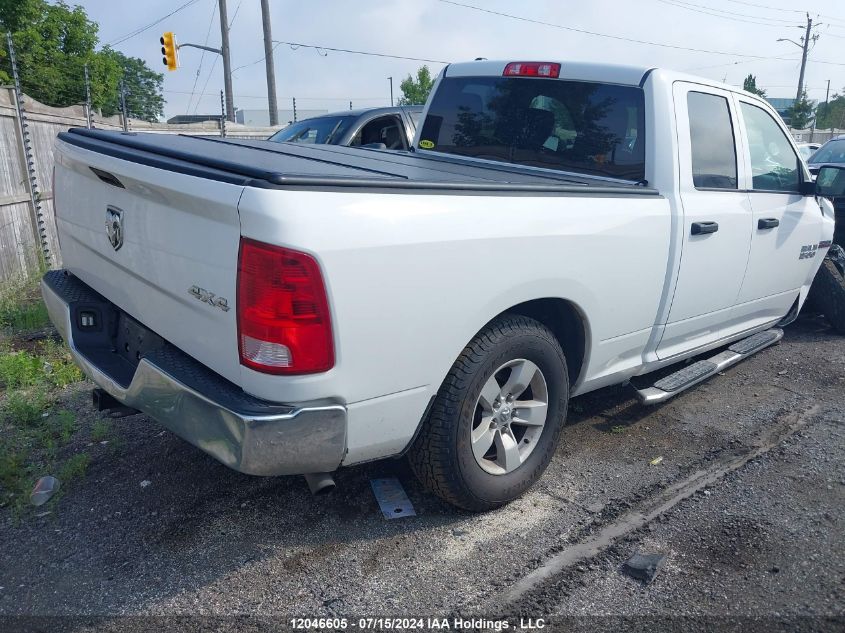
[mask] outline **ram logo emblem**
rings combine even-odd
[[[124,235],[122,222],[123,212],[118,208],[109,206],[106,210],[106,218],[105,225],[107,236],[111,245],[115,251],[119,250],[123,244],[123,237]]]

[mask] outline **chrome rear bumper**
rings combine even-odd
[[[244,473],[267,476],[330,472],[338,468],[346,449],[346,408],[340,404],[284,405],[255,399],[168,343],[140,359],[126,385],[109,370],[109,352],[100,345],[98,349],[76,344],[74,334],[79,331],[74,310],[81,305],[115,311],[119,310],[78,279],[63,271],[50,271],[41,282],[42,294],[52,321],[68,345],[75,361],[91,380],[121,403],[144,412],[178,435],[231,468]]]

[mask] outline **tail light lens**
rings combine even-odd
[[[313,257],[304,253],[251,240],[241,239],[238,272],[237,305],[239,348],[241,364],[261,372],[273,374],[302,374],[326,371],[334,366],[332,330],[325,288],[318,263]]]

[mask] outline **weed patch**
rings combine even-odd
[[[41,299],[38,283],[43,269],[35,275],[14,279],[6,282],[0,286],[0,327],[23,331],[29,331],[44,328],[50,323],[46,307]]]
[[[107,420],[98,419],[93,423],[91,430],[91,440],[94,442],[100,442],[106,440],[110,435],[112,430],[111,425]]]
[[[70,484],[73,480],[81,479],[85,474],[90,463],[90,456],[85,453],[78,453],[69,458],[64,464],[59,471],[58,479],[64,485]]]
[[[47,391],[42,388],[31,388],[9,392],[2,407],[3,418],[9,424],[24,429],[37,427],[41,422],[44,414],[50,403]]]

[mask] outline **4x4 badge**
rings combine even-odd
[[[106,216],[105,227],[109,241],[115,251],[119,250],[123,244],[123,231],[122,220],[123,212],[119,208],[108,206],[106,212]]]

